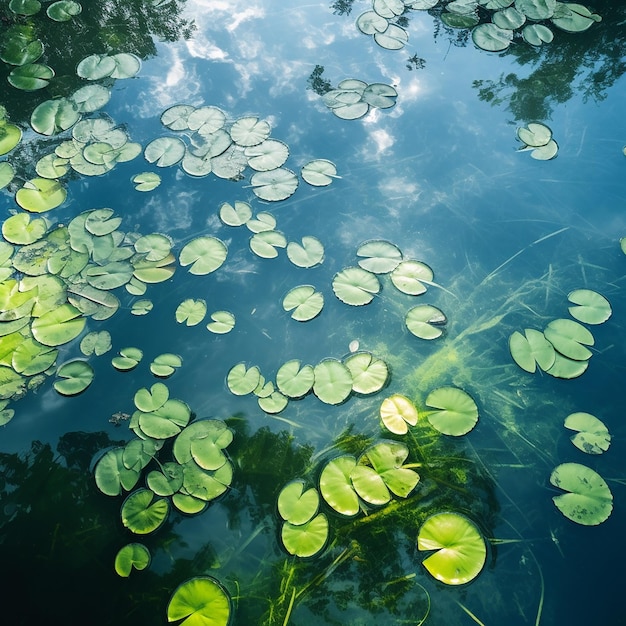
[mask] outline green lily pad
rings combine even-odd
[[[290,290],[285,296],[282,303],[283,309],[288,312],[291,311],[291,317],[299,322],[308,321],[316,317],[322,310],[324,303],[323,293],[315,291],[315,287],[309,285],[301,285]]]
[[[148,437],[155,439],[167,439],[176,435],[187,426],[191,416],[191,412],[187,404],[179,400],[173,399],[168,399],[160,407],[149,412],[138,411],[136,417],[138,425],[142,433]]]
[[[304,491],[305,483],[303,480],[294,480],[286,485],[279,494],[277,504],[279,513],[284,520],[295,526],[304,524],[311,520],[317,514],[319,507],[319,492],[314,488],[310,488]]]
[[[288,243],[286,249],[287,255],[290,261],[298,267],[309,268],[313,267],[318,264],[322,263],[324,258],[324,246],[318,239],[312,236],[303,236],[301,242],[303,243],[291,242]]]
[[[44,49],[43,43],[39,39],[33,38],[33,32],[26,27],[21,27],[16,25],[10,28],[8,32],[9,37],[0,53],[0,59],[6,63],[12,65],[20,66],[35,62],[40,58],[43,53]]]
[[[202,322],[206,315],[207,307],[206,302],[201,299],[196,300],[192,299],[186,299],[176,308],[176,321],[179,323],[184,323],[188,326],[194,326]]]
[[[86,321],[75,307],[70,304],[64,304],[57,308],[50,311],[35,319],[32,324],[31,329],[34,337],[41,343],[48,346],[56,346],[64,344],[70,341],[79,335],[84,328]]]
[[[202,236],[193,240],[184,246],[180,253],[179,260],[181,265],[185,267],[190,265],[189,272],[195,275],[203,275],[208,274],[218,269],[224,262],[227,256],[227,249],[225,244],[220,240],[214,237],[208,236]]]
[[[153,308],[153,302],[148,299],[140,299],[133,303],[131,307],[131,314],[139,316],[147,315]]]
[[[122,494],[122,489],[128,491],[134,488],[140,476],[140,471],[136,469],[126,467],[123,461],[124,447],[117,447],[107,451],[98,461],[94,470],[95,482],[100,491],[106,495],[115,496]]]
[[[576,412],[567,416],[564,423],[565,427],[571,430],[577,431],[577,434],[571,436],[571,441],[576,447],[587,454],[601,454],[609,449],[611,438],[608,429],[603,422],[596,417],[588,413],[582,412]]]
[[[376,33],[383,33],[387,28],[389,24],[387,19],[375,11],[370,11],[365,12],[358,16],[356,23],[357,28],[364,34],[369,35],[373,35]]]
[[[227,461],[217,470],[212,472],[204,470],[193,460],[183,464],[183,484],[182,491],[199,499],[208,502],[217,498],[225,492],[232,481],[233,473],[231,463]]]
[[[39,240],[47,232],[47,225],[45,220],[41,218],[31,219],[30,215],[26,213],[18,213],[11,216],[4,221],[2,225],[2,234],[8,242],[19,245],[27,245]]]
[[[340,404],[346,400],[352,391],[353,382],[351,373],[347,366],[340,361],[332,358],[328,358],[323,360],[314,367],[314,378],[313,391],[318,398],[324,403],[334,405]]]
[[[172,130],[177,131],[185,130],[189,129],[188,122],[189,116],[195,111],[195,107],[188,105],[174,105],[163,112],[160,119],[162,124]]]
[[[577,306],[568,307],[569,313],[577,320],[586,324],[600,324],[608,320],[611,315],[612,311],[609,301],[605,297],[598,293],[588,289],[578,289],[568,293],[568,300]]]
[[[20,66],[13,69],[9,74],[7,78],[10,84],[15,87],[24,91],[35,91],[47,87],[50,81],[54,76],[54,70],[46,65],[34,63]]]
[[[139,71],[141,67],[141,59],[135,55],[130,53],[118,53],[111,56],[115,63],[115,68],[110,75],[112,78],[119,79],[124,79],[134,77]]]
[[[149,163],[153,163],[159,167],[170,167],[180,162],[185,155],[186,145],[180,138],[172,136],[160,137],[150,142],[144,149],[144,156]]]
[[[79,120],[81,116],[74,102],[68,98],[60,98],[58,99],[48,100],[42,103],[35,108],[31,115],[30,122],[33,129],[40,134],[49,136],[57,134],[70,128]]]
[[[147,388],[141,388],[135,393],[134,400],[135,405],[140,411],[147,412],[152,412],[162,407],[169,398],[169,391],[166,385],[159,383],[154,383],[149,391]]]
[[[267,139],[259,144],[245,148],[244,153],[248,160],[248,166],[257,171],[269,171],[281,167],[285,162],[289,155],[289,148],[284,142],[273,139]]]
[[[250,240],[250,249],[258,256],[262,258],[276,258],[278,254],[277,248],[286,248],[287,242],[285,235],[282,232],[274,230],[265,230],[254,234]]]
[[[393,86],[381,83],[372,83],[366,87],[361,95],[362,100],[372,107],[384,109],[394,107],[398,93]],[[375,35],[375,40],[379,43],[377,37],[388,37],[391,32],[389,28],[384,33]]]
[[[378,392],[383,388],[387,381],[389,373],[386,363],[367,352],[357,352],[344,359],[344,363],[350,371],[352,378],[352,390],[356,393],[367,395]]]
[[[324,513],[321,513],[312,519],[301,525],[294,525],[288,522],[283,523],[281,538],[284,546],[288,553],[297,556],[304,558],[315,556],[324,548],[328,539],[329,527],[328,519]]]
[[[486,558],[486,547],[485,542],[476,526],[467,518],[459,514],[450,512],[443,512],[430,516],[424,523],[419,531],[417,544],[419,550],[436,550],[433,554],[424,559],[423,564],[430,574],[438,580],[449,585],[459,585],[467,583],[476,578],[483,568]]]
[[[12,354],[11,365],[15,371],[26,376],[32,376],[44,372],[55,363],[58,354],[58,350],[43,345],[28,337],[16,346]]]
[[[162,498],[156,498],[153,492],[147,489],[139,489],[128,496],[122,505],[121,512],[121,517],[123,525],[136,534],[148,534],[158,529],[165,521],[169,512],[169,506],[168,501]]]
[[[532,329],[525,329],[523,336],[518,330],[509,337],[509,349],[516,364],[527,372],[534,373],[538,364],[542,370],[547,371],[552,367],[556,358],[554,346],[547,340],[542,332]]]
[[[513,30],[501,28],[491,22],[477,25],[472,31],[472,38],[476,46],[487,51],[497,52],[507,49],[513,40]]]
[[[552,17],[557,6],[557,0],[515,0],[515,8],[532,20],[539,21]]]
[[[247,220],[245,224],[248,229],[253,233],[257,233],[274,230],[276,226],[276,220],[272,214],[267,212],[259,212],[254,219]]]
[[[509,7],[495,12],[492,16],[492,22],[499,27],[504,29],[515,30],[521,27],[526,22],[526,16],[513,7]]]
[[[40,11],[41,7],[41,2],[38,0],[10,0],[9,5],[9,9],[18,15],[29,16],[33,15]]]
[[[131,543],[122,547],[118,552],[115,558],[114,566],[117,574],[122,577],[128,577],[133,568],[139,571],[146,569],[150,564],[151,560],[151,556],[147,547],[142,544],[136,543]],[[54,4],[61,4],[60,2]]]
[[[263,411],[269,414],[277,414],[283,411],[288,406],[288,398],[279,391],[273,391],[270,393],[258,398],[258,405]]]
[[[340,178],[337,174],[337,170],[334,163],[325,159],[315,159],[305,164],[301,170],[301,176],[307,183],[313,186],[326,186],[332,183],[333,179]]]
[[[53,209],[61,205],[65,200],[67,196],[67,191],[58,181],[42,178],[34,178],[24,183],[23,187],[18,190],[15,198],[17,203],[24,209],[33,213],[42,213]]]
[[[110,99],[111,94],[110,89],[98,84],[90,84],[80,88],[73,93],[68,98],[74,105],[76,109],[79,113],[89,113],[97,111],[106,105]]]
[[[174,495],[183,485],[184,479],[182,466],[174,462],[171,462],[162,464],[161,471],[155,469],[147,474],[146,479],[146,483],[149,489],[157,495],[166,497]]]
[[[424,339],[431,340],[440,337],[443,333],[443,326],[447,320],[445,314],[439,309],[431,305],[417,305],[407,312],[405,319],[405,323],[408,330],[417,337]]]
[[[613,510],[613,496],[608,486],[602,477],[589,467],[576,463],[563,463],[555,468],[550,477],[551,484],[567,492],[553,497],[553,501],[559,510],[569,519],[579,524],[590,526],[599,524],[607,520]]]
[[[394,441],[383,441],[372,446],[365,451],[358,460],[358,465],[369,464],[382,479],[389,490],[397,496],[405,498],[411,493],[419,481],[419,476],[414,470],[402,466],[409,453],[409,448],[402,443]]]
[[[161,184],[161,177],[157,173],[151,172],[142,172],[132,177],[132,181],[135,185],[135,189],[138,191],[145,192],[152,191]]]
[[[382,401],[379,411],[382,422],[389,431],[395,434],[402,435],[408,433],[408,426],[416,426],[418,419],[418,415],[417,410],[412,402],[407,398],[400,394],[394,394]]]
[[[522,36],[525,41],[531,45],[536,46],[540,46],[544,43],[549,43],[553,40],[554,36],[553,32],[546,26],[542,24],[527,24],[522,30]]]
[[[244,363],[239,363],[232,368],[228,373],[226,382],[229,389],[234,395],[247,395],[253,392],[258,386],[261,376],[258,366],[253,366],[248,369]]]
[[[0,120],[0,155],[4,155],[11,151],[20,142],[22,135],[22,131],[18,126],[4,122],[5,121]]]
[[[250,184],[255,195],[263,200],[270,201],[278,201],[283,200],[291,196],[296,190],[298,186],[298,179],[294,172],[285,168],[278,168],[268,171],[257,172],[251,177]]]
[[[93,331],[84,336],[80,343],[80,350],[85,356],[89,356],[93,354],[100,356],[108,352],[112,348],[111,340],[111,336],[109,332],[105,330],[101,331]]]
[[[357,256],[362,258],[358,262],[360,267],[370,272],[377,274],[389,273],[394,270],[398,266],[402,259],[402,254],[398,247],[388,241],[380,240],[372,240],[364,243],[360,245],[356,252]]]
[[[376,506],[380,506],[388,503],[391,499],[391,495],[383,479],[376,470],[367,465],[357,464],[353,469],[350,475],[351,482],[355,490],[360,498],[369,504]]]
[[[174,443],[174,455],[179,464],[186,464],[192,460],[205,470],[216,470],[220,468],[228,461],[223,451],[233,441],[233,434],[224,421],[212,419],[203,419],[193,422],[178,435]]]
[[[252,218],[252,210],[250,206],[247,202],[235,201],[234,206],[226,202],[225,202],[220,206],[219,215],[220,218],[223,223],[229,226],[237,227],[245,224]]]
[[[388,28],[382,33],[374,33],[373,37],[375,42],[380,46],[386,49],[393,50],[398,50],[403,48],[408,41],[408,34],[406,30],[401,27],[394,24],[389,24]]]
[[[254,146],[260,144],[268,138],[271,131],[270,124],[253,116],[238,118],[232,125],[230,129],[230,134],[233,141],[243,147]]]
[[[134,278],[144,283],[158,283],[169,279],[175,273],[175,258],[172,253],[158,261],[148,261],[142,258],[136,259],[132,258],[132,263],[134,268],[133,275]],[[202,269],[202,264],[198,267]]]
[[[433,271],[429,266],[422,262],[414,260],[407,260],[399,263],[390,275],[391,280],[395,287],[403,293],[410,295],[419,295],[426,292],[427,288],[424,283],[428,284],[433,281],[434,277]]]
[[[13,179],[15,175],[15,171],[12,165],[7,161],[2,161],[0,164],[0,189],[2,189],[8,185]],[[0,126],[0,154],[2,154],[2,129]]]
[[[589,330],[577,322],[567,319],[557,319],[550,322],[545,328],[544,333],[547,340],[551,342],[556,350],[562,355],[570,359],[580,361],[587,360],[592,356],[592,352],[585,346],[594,346],[594,340],[593,336]]]
[[[586,30],[595,22],[600,22],[602,18],[600,15],[593,13],[585,6],[575,3],[564,3],[558,2],[551,19],[554,24],[561,29],[567,32],[582,32]]]
[[[38,176],[42,178],[57,179],[65,175],[70,169],[68,160],[57,156],[55,152],[42,157],[36,164],[35,169]]]
[[[347,304],[354,306],[361,306],[369,303],[380,290],[380,283],[375,274],[359,267],[348,267],[336,274],[333,279],[332,286],[334,292],[338,299]]]
[[[133,347],[128,347],[119,351],[119,356],[112,358],[112,364],[118,371],[129,371],[135,368],[139,363],[143,357],[143,353],[140,349]]]
[[[55,381],[53,386],[56,391],[62,395],[71,396],[81,393],[90,385],[94,377],[94,371],[87,361],[81,360],[75,360],[63,364],[58,369],[56,373],[60,380]]]
[[[132,439],[123,448],[122,460],[126,468],[139,472],[145,468],[154,458],[160,446],[156,441],[152,440]]]
[[[356,465],[356,459],[349,455],[344,455],[329,461],[324,467],[319,478],[320,493],[329,506],[342,515],[349,517],[357,515],[360,509],[359,499],[351,481],[350,476]]]
[[[276,376],[276,384],[281,393],[290,398],[294,399],[301,398],[311,391],[315,380],[314,368],[310,365],[301,366],[300,360],[290,360],[283,364],[278,370]]]
[[[545,372],[554,377],[565,379],[572,379],[578,377],[584,373],[588,367],[589,361],[587,360],[575,360],[564,356],[558,352],[555,352],[555,360],[553,365]]]
[[[435,429],[444,434],[455,436],[463,435],[473,429],[478,420],[478,409],[472,397],[461,389],[454,387],[441,387],[430,392],[425,401],[426,406],[437,409],[427,413],[428,420]]]
[[[183,583],[177,587],[169,601],[167,608],[168,623],[181,620],[180,626],[229,626],[231,614],[231,603],[228,594],[218,581],[210,577],[195,577]]]
[[[231,313],[227,311],[217,311],[209,315],[213,321],[207,324],[207,329],[212,332],[218,334],[225,334],[231,331],[235,325],[235,316]]]

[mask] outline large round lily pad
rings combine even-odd
[[[478,420],[478,409],[472,397],[461,389],[454,387],[441,387],[429,393],[425,402],[427,406],[437,410],[428,413],[428,419],[432,426],[440,432],[448,435],[459,436],[465,434],[474,428]]]
[[[173,593],[167,607],[167,614],[168,622],[181,621],[180,626],[227,626],[230,620],[231,612],[231,601],[225,589],[214,578],[202,576],[190,579],[181,584]]]

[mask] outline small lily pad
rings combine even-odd
[[[429,393],[425,401],[426,405],[437,410],[427,413],[428,420],[435,429],[444,434],[455,436],[463,435],[473,429],[478,420],[478,409],[472,397],[461,389],[454,387],[441,387]]]
[[[340,178],[337,174],[337,170],[335,164],[328,160],[322,159],[317,159],[307,163],[302,168],[300,172],[304,181],[313,186],[326,186],[332,183],[333,179]]]
[[[139,363],[143,357],[143,353],[140,349],[133,347],[127,347],[119,351],[119,356],[112,358],[112,364],[118,371],[129,371],[135,368]]]
[[[439,309],[431,305],[424,304],[411,308],[407,313],[405,319],[405,323],[408,330],[417,337],[429,340],[435,339],[439,337],[443,334],[443,326],[447,320],[445,314]]]
[[[208,236],[204,236],[194,239],[183,247],[180,253],[179,261],[183,267],[190,266],[189,273],[196,275],[204,275],[215,271],[223,264],[227,256],[227,249],[225,244],[220,240],[214,237]]]
[[[295,266],[306,268],[310,268],[323,262],[324,256],[324,246],[318,239],[312,236],[303,236],[301,242],[303,243],[293,242],[288,242],[286,249],[287,255],[289,259]]]
[[[228,373],[227,378],[227,384],[230,391],[236,395],[247,395],[253,392],[257,387],[259,383],[261,375],[258,367],[254,366],[247,368],[244,363],[239,363],[232,368]]]
[[[351,373],[348,367],[340,361],[330,358],[323,360],[315,366],[314,371],[315,380],[313,387],[313,392],[322,402],[333,405],[340,404],[346,400],[352,391],[353,382]]]
[[[23,187],[18,190],[15,198],[17,203],[24,209],[32,213],[40,213],[49,211],[61,205],[65,200],[67,196],[67,191],[58,181],[44,178],[34,178],[24,183]]]
[[[148,534],[158,529],[165,521],[169,512],[169,506],[168,501],[162,498],[156,498],[153,492],[147,489],[139,489],[129,495],[122,505],[121,512],[121,516],[123,525],[136,534]]]
[[[571,441],[576,447],[587,454],[601,454],[609,449],[611,438],[608,429],[603,422],[596,417],[588,413],[582,412],[576,412],[567,416],[564,423],[565,427],[571,430],[577,431],[577,434],[571,436]]]
[[[159,378],[167,378],[176,372],[176,370],[182,366],[182,358],[178,355],[171,353],[164,353],[157,356],[150,365],[150,370],[153,375]]]
[[[570,359],[580,361],[587,360],[592,356],[592,352],[585,346],[594,346],[594,338],[590,331],[579,323],[568,319],[557,319],[550,322],[546,327],[544,331],[545,336],[553,345],[560,354]]]
[[[196,577],[186,581],[176,588],[169,601],[167,608],[167,614],[168,622],[180,622],[181,626],[229,626],[231,613],[231,603],[228,594],[218,581],[210,577]]]
[[[352,378],[352,390],[356,393],[367,395],[380,391],[387,381],[389,373],[386,363],[367,352],[357,352],[344,359],[344,363],[350,371]]]
[[[361,268],[376,274],[381,274],[388,273],[396,269],[402,259],[402,254],[398,247],[390,242],[382,240],[373,240],[361,244],[357,250],[357,257],[360,257],[358,264]]]
[[[324,467],[320,475],[319,483],[321,495],[329,506],[342,515],[349,517],[355,516],[360,510],[360,504],[359,499],[350,478],[352,472],[356,465],[356,459],[352,456],[348,455],[344,455],[331,460]]]
[[[427,291],[426,284],[432,282],[434,278],[433,270],[426,264],[422,262],[414,260],[407,260],[399,263],[396,268],[392,271],[390,277],[392,282],[397,289],[403,293],[410,295],[419,295]]]
[[[301,285],[290,290],[285,296],[282,303],[284,310],[291,313],[291,317],[299,322],[308,321],[316,317],[322,310],[324,303],[323,294],[315,290],[315,287],[308,285]]]
[[[161,181],[159,174],[152,172],[143,172],[134,176],[131,179],[134,184],[137,191],[146,192],[153,190],[160,185]]]
[[[149,550],[143,544],[135,543],[131,543],[122,547],[116,555],[114,564],[116,573],[122,577],[128,577],[132,571],[133,568],[139,571],[146,569],[149,565],[151,561],[151,556]],[[56,4],[62,4],[60,2]]]
[[[514,31],[510,29],[504,29],[492,23],[486,23],[476,26],[472,31],[472,38],[475,44],[480,48],[487,51],[498,52],[507,49],[513,40],[513,35]]]
[[[375,274],[359,267],[348,267],[336,274],[333,279],[332,286],[334,292],[338,299],[347,304],[354,306],[361,306],[369,303],[380,290],[380,283]]]
[[[279,494],[277,504],[279,513],[282,518],[293,525],[301,525],[311,520],[317,514],[319,507],[319,492],[314,488],[310,488],[304,491],[305,483],[301,480],[294,480],[286,485]]]
[[[212,332],[218,334],[225,334],[231,331],[235,326],[235,316],[231,313],[227,311],[216,311],[210,315],[212,322],[207,324],[207,329]]]
[[[294,172],[285,168],[278,168],[268,171],[257,172],[251,177],[250,184],[255,195],[263,200],[270,201],[278,201],[283,200],[291,196],[295,191],[298,185],[298,179]]]
[[[581,322],[588,324],[600,324],[608,320],[611,315],[612,311],[609,301],[602,295],[592,290],[586,289],[578,289],[568,293],[568,300],[578,306],[573,306],[568,309],[573,318]]]
[[[288,522],[284,522],[281,534],[281,538],[284,546],[288,553],[297,556],[304,558],[315,556],[324,548],[328,539],[329,525],[327,516],[323,513],[321,513],[306,523],[299,525],[294,525]]]
[[[175,165],[183,159],[186,149],[185,143],[177,137],[171,136],[166,137],[160,137],[150,142],[144,149],[144,156],[149,163],[153,163],[159,167],[169,167]]]
[[[226,202],[220,206],[219,215],[222,222],[226,225],[236,227],[244,225],[252,216],[252,209],[248,203],[240,201],[235,201],[234,206]]]
[[[202,322],[206,315],[207,310],[207,306],[205,301],[201,299],[196,300],[192,299],[186,299],[177,307],[175,315],[177,323],[184,323],[188,326],[194,326]]]
[[[311,391],[315,380],[314,368],[310,365],[301,366],[300,360],[290,360],[283,364],[278,370],[276,376],[276,383],[279,390],[286,396],[290,398],[301,398]]]
[[[380,416],[383,423],[388,430],[395,434],[402,435],[408,433],[408,426],[416,426],[418,419],[418,415],[417,410],[413,403],[407,398],[400,394],[394,394],[383,401],[380,407]]]
[[[547,340],[542,332],[532,329],[525,329],[524,336],[517,330],[509,337],[509,349],[513,358],[519,367],[530,373],[534,373],[538,364],[542,370],[546,371],[552,367],[555,361],[555,349],[551,342]]]
[[[87,361],[81,360],[75,360],[63,364],[58,368],[57,373],[59,380],[55,381],[54,388],[57,392],[63,395],[70,396],[76,395],[84,391],[91,383],[94,377],[94,371]]]

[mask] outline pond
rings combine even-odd
[[[102,2],[3,0],[0,6],[0,201],[2,205],[0,320],[0,532],[6,623],[248,625],[626,625],[621,595],[626,509],[626,434],[621,397],[626,358],[626,250],[625,5],[600,0],[586,6],[549,0],[341,0],[329,3],[265,0],[106,0]]]

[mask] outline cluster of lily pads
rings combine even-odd
[[[243,396],[250,394],[257,396],[259,407],[268,414],[278,414],[287,407],[289,400],[301,399],[311,392],[321,401],[330,405],[337,405],[346,401],[351,394],[369,395],[380,391],[386,383],[389,375],[388,367],[384,361],[365,351],[358,351],[347,356],[342,360],[331,358],[325,358],[316,365],[303,364],[297,359],[289,360],[279,367],[276,373],[275,382],[264,377],[258,366],[247,366],[243,362],[234,366],[229,370],[226,381],[228,388],[234,395]]]
[[[543,124],[534,122],[527,125],[527,127],[521,127],[517,129],[517,138],[525,145],[519,151],[531,150],[531,157],[537,160],[549,160],[556,157],[558,150],[558,145],[552,138],[552,132],[550,128]]]
[[[175,261],[169,238],[156,234],[142,236],[126,234],[119,230],[121,218],[114,216],[112,208],[87,210],[74,218],[65,226],[50,228],[44,217],[33,218],[27,213],[17,213],[6,220],[1,227],[4,240],[0,244],[0,334],[3,340],[0,355],[0,401],[15,400],[42,381],[42,376],[54,373],[59,347],[75,339],[83,332],[88,317],[98,321],[108,319],[120,308],[120,301],[113,291],[122,286],[133,295],[144,294],[148,284],[167,280],[175,271]],[[86,361],[76,360],[63,365],[56,372],[61,379],[54,384],[56,390],[66,395],[74,395],[84,390],[93,379],[93,369]],[[110,334],[87,334],[81,342],[81,350],[85,355],[106,353],[111,347]]]
[[[393,86],[382,83],[373,83],[369,84],[360,80],[351,78],[342,80],[337,87],[326,92],[322,97],[323,101],[333,114],[341,119],[352,120],[365,116],[371,108],[386,109],[394,106],[398,95],[397,91]]]
[[[548,0],[453,0],[442,4],[441,19],[448,27],[458,29],[472,29],[472,39],[478,48],[496,52],[506,50],[517,37],[534,47],[553,41],[554,35],[551,25],[569,33],[582,32],[603,18],[581,4]],[[371,35],[376,43],[384,48],[395,50],[403,48],[408,41],[408,34],[404,26],[398,23],[409,10],[430,10],[440,4],[439,0],[372,0],[372,9],[361,14],[356,21],[357,28],[366,35]],[[485,22],[484,15],[490,18]]]
[[[168,108],[161,116],[161,123],[170,130],[184,134],[163,136],[154,139],[145,147],[144,154],[147,161],[159,167],[170,167],[179,164],[182,170],[190,176],[203,177],[213,173],[217,178],[241,180],[247,167],[255,171],[250,178],[250,186],[257,197],[267,201],[279,201],[290,197],[296,190],[299,184],[298,176],[290,169],[283,167],[289,155],[289,147],[283,142],[270,137],[271,125],[255,116],[244,116],[229,123],[225,112],[214,106],[195,107],[187,104],[181,104]],[[313,186],[328,185],[336,175],[336,170],[330,161],[315,160],[302,167],[302,178]]]
[[[595,325],[605,322],[613,312],[607,298],[592,290],[586,289],[576,289],[568,294],[568,300],[574,305],[569,307],[569,313],[574,319],[561,318],[550,321],[543,331],[527,328],[521,333],[517,330],[509,337],[509,349],[516,364],[529,373],[534,373],[537,367],[555,377],[569,379],[578,377],[586,371],[592,353],[589,347],[594,345],[594,337],[588,328],[582,324]]]

